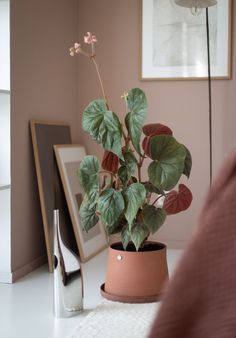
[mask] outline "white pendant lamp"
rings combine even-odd
[[[217,4],[217,0],[174,0],[174,1],[177,5],[191,9],[191,13],[194,15],[199,15],[204,7],[206,10],[206,22],[207,44],[207,49],[208,71],[208,86],[209,108],[209,152],[210,172],[209,174],[210,178],[210,186],[212,182],[212,112],[211,91],[211,80],[210,49],[210,45],[209,40],[210,42],[209,31],[209,21],[208,8]]]
[[[217,4],[217,1],[215,0],[175,0],[175,3],[180,6],[182,7],[191,8],[196,7],[201,8],[205,8],[213,6]]]

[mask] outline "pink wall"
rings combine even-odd
[[[97,56],[101,68],[111,107],[122,116],[124,108],[120,95],[125,91],[134,87],[141,87],[146,93],[149,104],[149,110],[147,122],[160,122],[168,125],[173,129],[177,139],[187,145],[193,155],[193,166],[191,178],[187,184],[191,187],[194,195],[194,200],[190,209],[184,213],[169,217],[162,229],[157,233],[156,238],[163,241],[174,247],[184,247],[195,229],[199,212],[209,185],[209,158],[208,135],[208,94],[206,81],[139,81],[140,65],[140,0],[85,0],[79,0],[79,13],[78,17],[79,27],[79,41],[82,41],[83,36],[88,30],[96,34],[99,40],[97,47]],[[234,131],[236,120],[234,109],[235,103],[235,80],[213,81],[212,87],[213,97],[213,139],[214,147],[213,151],[214,169],[214,174],[224,158],[236,145],[236,136]],[[94,69],[87,59],[80,56],[78,62],[79,109],[80,115],[90,100],[101,96],[98,83]],[[83,133],[83,141],[87,148],[88,152],[101,154],[100,148]],[[236,6],[232,15],[236,17]],[[233,62],[233,71],[235,68],[235,56]],[[234,42],[236,33],[234,28]]]
[[[42,221],[39,203],[37,183],[29,127],[29,119],[36,119],[50,121],[61,121],[70,122],[72,129],[72,135],[75,142],[78,137],[77,87],[76,61],[71,58],[68,53],[68,48],[77,36],[78,10],[76,0],[54,0],[46,1],[18,0],[11,0],[11,148],[12,212],[12,265],[13,277],[17,278],[41,264],[46,253]]]
[[[37,184],[28,121],[32,119],[67,121],[72,125],[72,135],[74,142],[81,141],[86,145],[88,152],[101,154],[100,148],[83,133],[80,126],[83,108],[91,100],[101,95],[94,69],[85,58],[69,58],[67,49],[77,37],[81,41],[85,32],[90,31],[95,32],[99,39],[97,53],[108,95],[112,108],[122,116],[124,108],[120,95],[126,90],[138,86],[146,92],[149,103],[149,110],[147,122],[161,122],[172,127],[177,138],[188,146],[193,156],[193,171],[189,183],[194,195],[194,201],[189,211],[169,218],[156,237],[173,247],[183,247],[191,236],[196,227],[197,217],[209,184],[208,147],[208,122],[207,83],[203,81],[151,81],[144,82],[139,80],[140,36],[140,0],[134,0],[69,0],[34,1],[30,0],[11,0],[11,147],[12,213],[12,270],[16,278],[42,263],[46,253],[43,229],[39,204]],[[213,93],[214,173],[224,158],[236,145],[235,122],[235,79],[228,81],[213,81],[212,89]],[[236,17],[236,7],[233,7],[233,17]],[[236,61],[234,56],[233,63],[233,72],[235,69]],[[234,43],[235,47],[236,32],[234,27]]]

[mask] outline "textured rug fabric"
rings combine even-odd
[[[204,207],[199,219],[199,228],[188,249],[186,250],[181,262],[166,291],[157,317],[154,322],[149,338],[236,338],[236,151],[225,164],[218,176],[214,181],[212,187],[205,202]]]
[[[158,303],[140,304],[128,304],[104,300],[101,304],[88,315],[75,330],[70,338],[146,338],[150,330],[150,327],[157,311],[159,305]]]

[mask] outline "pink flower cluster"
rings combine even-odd
[[[78,43],[74,43],[74,46],[72,47],[70,47],[69,51],[71,56],[75,56],[74,55],[79,53],[81,49],[80,46],[82,46]]]
[[[95,35],[94,36],[91,32],[87,32],[87,35],[84,36],[84,42],[88,44],[92,44],[97,42],[98,41]]]
[[[92,55],[89,55],[89,54],[82,50],[81,45],[80,43],[76,42],[73,47],[70,47],[69,52],[71,56],[73,56],[80,53],[85,55],[86,56],[90,57],[94,55],[94,43],[96,43],[98,41],[95,35],[94,36],[91,32],[87,32],[87,33],[84,37],[84,42],[87,44],[91,45],[92,49]]]

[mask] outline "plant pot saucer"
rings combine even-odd
[[[138,297],[120,296],[111,294],[106,292],[105,289],[105,283],[103,283],[100,288],[101,295],[106,299],[109,300],[118,302],[129,303],[149,303],[156,302],[160,300],[160,295],[161,294],[157,295],[148,296]]]

